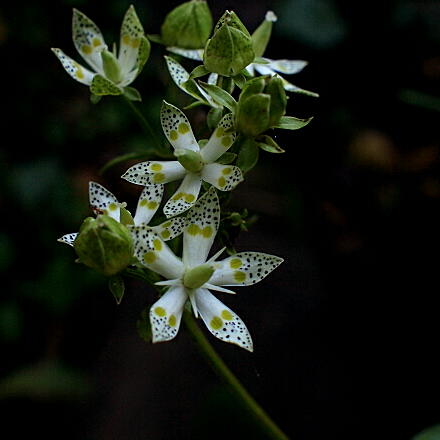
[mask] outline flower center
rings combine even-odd
[[[208,264],[204,264],[187,270],[186,271],[183,277],[183,285],[188,288],[193,289],[199,288],[207,282],[208,282],[212,275],[214,271],[213,266]]]
[[[190,172],[197,173],[201,171],[204,165],[202,158],[200,153],[185,149],[176,149],[174,153],[177,159],[184,168]]]

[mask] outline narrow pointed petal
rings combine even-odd
[[[196,203],[201,187],[201,179],[198,174],[191,173],[187,173],[181,184],[171,198],[166,203],[163,210],[164,214],[169,218],[180,214],[188,210]]]
[[[167,47],[166,49],[170,52],[183,56],[183,57],[197,61],[203,61],[203,49],[185,49],[177,47]]]
[[[118,58],[121,68],[121,73],[124,78],[133,70],[137,70],[139,51],[142,39],[144,36],[144,30],[132,4],[128,9],[125,15],[121,26],[120,39],[120,48]]]
[[[161,122],[164,133],[168,140],[175,149],[186,149],[198,152],[200,149],[192,131],[191,126],[186,116],[181,110],[165,101],[163,101],[160,114]]]
[[[284,89],[287,91],[292,92],[298,93],[309,96],[314,97],[319,97],[319,94],[315,92],[304,89],[301,88],[287,81],[285,78],[281,77]]]
[[[218,159],[222,155],[231,147],[235,140],[236,136],[236,131],[230,131],[234,124],[232,113],[227,113],[221,120],[208,141],[206,145],[202,148],[200,153],[203,159],[207,163],[211,163]]]
[[[253,344],[251,336],[246,326],[239,316],[220,301],[206,289],[201,288],[195,290],[195,297],[198,310],[209,331],[215,336],[223,341],[235,344],[251,352],[253,351]]]
[[[207,83],[210,84],[217,85],[218,75],[217,73],[211,73],[208,77]]]
[[[70,233],[64,235],[58,239],[56,240],[59,242],[67,244],[73,247],[74,243],[75,240],[78,235],[78,233]]]
[[[209,281],[211,284],[223,286],[245,286],[255,284],[263,279],[283,262],[282,258],[264,253],[254,252],[242,252],[214,264],[215,271]]]
[[[166,183],[183,178],[187,172],[183,166],[177,161],[148,161],[139,163],[129,168],[121,177],[131,183],[142,185],[152,185]]]
[[[205,165],[202,171],[202,179],[207,182],[214,186],[218,189],[222,191],[229,191],[236,187],[239,183],[243,181],[243,175],[241,170],[239,167],[231,165],[223,165],[216,163]]]
[[[186,223],[186,219],[183,217],[175,217],[166,221],[159,225],[151,228],[165,241],[171,240],[182,233]]]
[[[120,204],[115,196],[109,191],[101,185],[95,182],[89,182],[89,200],[92,210],[97,214],[106,214],[113,218],[119,222],[120,220]]]
[[[135,226],[130,228],[134,243],[134,255],[144,266],[168,279],[176,279],[181,277],[184,271],[184,267],[182,262],[170,249],[150,227],[144,225],[140,226]]]
[[[226,247],[223,247],[218,251],[211,257],[207,260],[208,264],[210,262],[215,262],[220,255],[226,250]]]
[[[73,41],[77,50],[86,62],[98,73],[103,74],[101,51],[107,48],[102,34],[97,25],[84,14],[76,9],[73,10],[72,31]]]
[[[286,74],[295,74],[301,71],[307,66],[308,62],[303,60],[286,60],[288,59],[274,60],[266,59],[270,63],[267,65],[262,65],[263,67],[266,66],[270,67],[274,71]]]
[[[212,245],[219,226],[220,214],[219,200],[215,189],[211,187],[209,191],[199,199],[193,208],[189,212],[187,216],[187,224],[184,230],[183,245],[183,260],[186,266],[190,267],[194,267],[205,262]]]
[[[151,219],[158,209],[162,199],[164,189],[164,185],[147,185],[143,190],[139,198],[136,211],[134,218],[134,224],[139,225],[143,224],[147,225]]]
[[[91,85],[95,73],[94,73],[82,66],[71,58],[64,54],[63,50],[56,48],[52,48],[52,50],[59,60],[68,74],[74,79],[83,84],[87,85]]]
[[[150,319],[152,331],[152,342],[154,343],[167,341],[173,339],[178,333],[184,306],[187,298],[184,287],[180,285],[172,287],[157,301],[152,306],[150,310]]]
[[[207,289],[216,291],[224,293],[233,294],[235,295],[237,293],[229,289],[227,289],[223,287],[217,286],[210,283],[205,283],[202,287]]]

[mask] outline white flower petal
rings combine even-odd
[[[104,74],[102,65],[101,52],[102,50],[107,49],[103,36],[97,25],[84,14],[76,9],[73,10],[72,31],[73,41],[77,50],[84,59],[97,73]]]
[[[73,247],[74,246],[74,242],[76,239],[78,235],[78,233],[70,233],[64,235],[57,240],[59,242],[67,244]]]
[[[201,187],[201,179],[199,175],[188,172],[177,190],[172,197],[168,200],[163,209],[164,213],[167,217],[172,217],[182,213],[189,209],[196,203]]]
[[[254,252],[242,252],[234,255],[214,264],[215,271],[209,281],[210,284],[225,286],[245,286],[255,284],[263,279],[283,262],[282,258],[264,253]]]
[[[277,73],[274,70],[269,67],[269,64],[260,64],[254,63],[252,64],[255,70],[262,75],[269,75],[273,76]]]
[[[194,267],[205,262],[213,242],[219,226],[220,216],[220,210],[218,197],[215,189],[211,187],[209,191],[199,199],[193,208],[189,212],[187,216],[187,224],[184,231],[183,244],[183,259],[185,266]]]
[[[68,74],[73,78],[81,83],[87,85],[91,84],[95,74],[86,68],[82,66],[71,58],[64,54],[63,50],[56,48],[52,48],[52,50],[59,60]]]
[[[178,332],[184,307],[187,297],[184,287],[181,285],[177,285],[172,287],[157,301],[153,304],[150,310],[150,318],[152,333],[152,342],[154,343],[167,341],[173,339]]]
[[[186,219],[183,217],[175,217],[168,220],[157,226],[152,227],[153,230],[165,241],[171,240],[182,233],[186,223]]]
[[[227,113],[221,120],[208,141],[205,146],[201,149],[200,153],[203,159],[207,164],[215,161],[229,149],[235,141],[236,135],[236,131],[229,131],[234,125],[233,117],[231,113]]]
[[[236,187],[239,183],[243,181],[243,175],[241,170],[239,167],[232,165],[223,165],[216,163],[210,163],[212,164],[205,165],[202,171],[202,179],[207,182],[214,186],[218,189],[222,191],[229,191]]]
[[[180,149],[178,148],[186,149],[198,152],[200,149],[192,131],[191,126],[186,116],[181,110],[165,101],[163,101],[160,114],[161,123],[164,133],[168,140],[175,149]]]
[[[89,182],[89,200],[92,210],[97,214],[106,214],[113,218],[119,222],[120,220],[120,204],[115,196],[109,191],[101,185],[95,182]]]
[[[131,183],[142,185],[150,185],[166,183],[183,178],[187,172],[183,166],[177,161],[148,161],[139,163],[129,168],[121,177]]]
[[[202,61],[203,59],[203,49],[194,49],[196,50],[189,49],[185,49],[177,47],[167,47],[166,49],[170,52],[183,56],[183,57],[197,61]]]
[[[253,352],[253,344],[251,336],[246,326],[239,316],[220,301],[206,289],[200,288],[194,291],[197,308],[208,329],[213,335],[222,340],[239,346],[249,351]]]
[[[134,225],[148,224],[153,216],[156,212],[161,202],[163,194],[164,189],[164,185],[147,185],[143,190],[138,201],[136,212],[134,218]]]
[[[275,60],[267,59],[269,62],[268,66],[276,72],[280,72],[286,74],[295,74],[301,71],[307,66],[308,62],[303,60],[286,60],[288,59]]]
[[[176,279],[181,277],[184,271],[184,267],[181,259],[176,256],[159,236],[155,233],[151,227],[143,225],[139,226],[130,227],[130,231],[132,235],[134,243],[134,256],[146,267],[168,279]]]

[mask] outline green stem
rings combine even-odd
[[[202,353],[218,376],[226,382],[255,420],[268,436],[268,438],[275,440],[287,440],[288,438],[274,422],[257,402],[253,398],[243,386],[217,353],[211,345],[189,311],[185,311],[184,316],[184,321],[189,331],[197,343]]]

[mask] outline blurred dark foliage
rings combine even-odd
[[[259,221],[236,240],[237,250],[258,250],[282,256],[287,260],[269,279],[233,298],[221,296],[248,324],[257,347],[253,355],[210,339],[250,391],[293,439],[343,438],[352,439],[410,438],[426,427],[440,422],[438,359],[438,282],[440,55],[440,1],[347,2],[326,0],[211,2],[215,20],[227,8],[233,8],[252,31],[271,8],[280,16],[266,55],[272,58],[307,59],[310,66],[289,80],[301,87],[320,92],[320,99],[291,95],[287,114],[316,119],[299,132],[276,132],[277,140],[288,152],[281,156],[262,154],[260,162],[233,196],[233,206],[259,216]],[[99,169],[118,154],[147,149],[149,142],[122,101],[106,98],[97,105],[90,105],[87,88],[69,78],[48,48],[59,47],[79,61],[70,38],[71,7],[77,7],[98,23],[108,42],[118,39],[120,23],[129,1],[31,1],[1,4],[0,23],[3,87],[2,138],[0,156],[0,202],[2,218],[0,233],[0,340],[2,344],[0,403],[3,430],[18,439],[30,432],[49,438],[78,439],[136,439],[261,438],[231,395],[206,366],[184,330],[171,344],[148,346],[137,336],[136,323],[143,308],[154,301],[154,292],[133,281],[121,305],[117,307],[102,278],[74,263],[73,250],[56,242],[57,237],[77,230],[87,211],[87,181],[98,180],[122,199],[134,204],[140,189],[118,179],[130,162],[99,175]],[[163,49],[154,44],[151,58],[135,85],[144,97],[142,109],[159,132],[158,110],[163,97],[182,107],[189,99],[171,84],[162,59]],[[179,2],[133,2],[147,33],[157,33],[165,13]],[[201,109],[188,112],[195,126],[202,127],[205,115]]]

